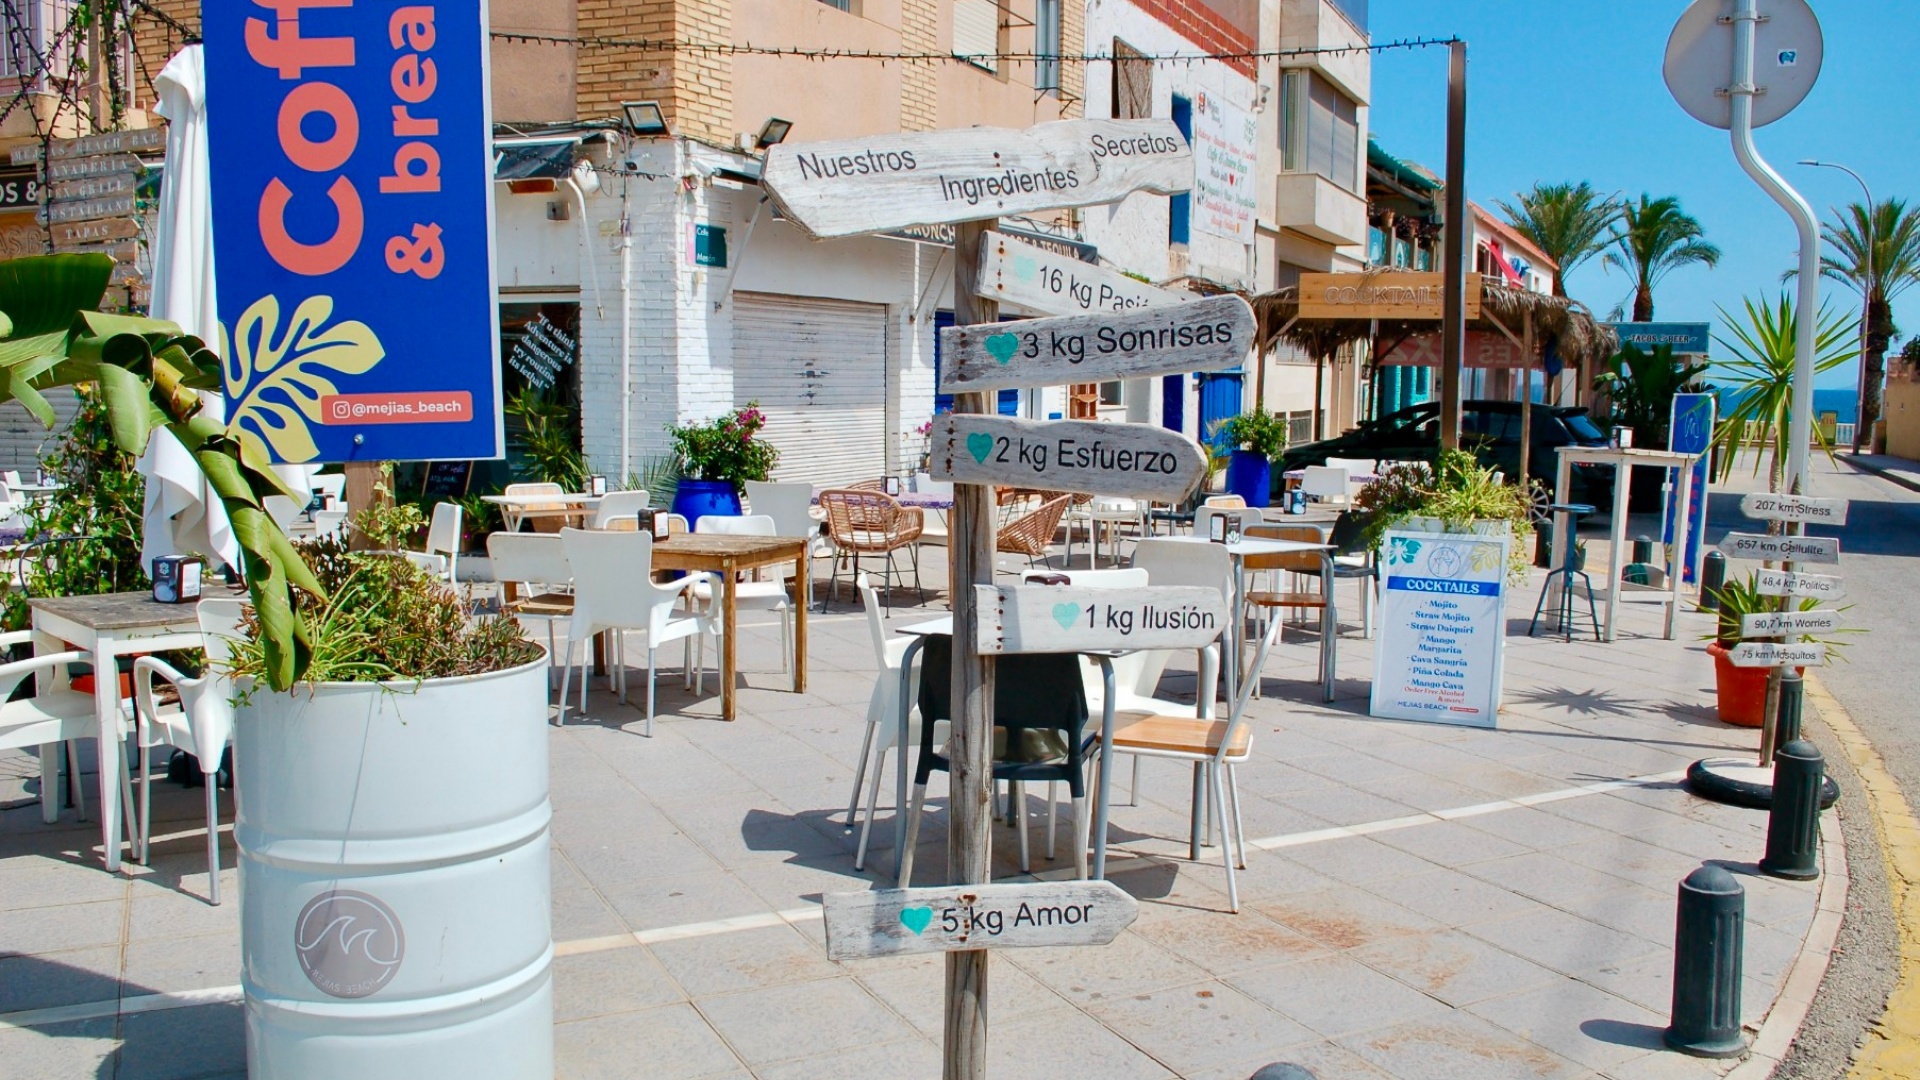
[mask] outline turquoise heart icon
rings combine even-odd
[[[1018,349],[1019,343],[1018,334],[1002,332],[986,337],[985,346],[988,352],[1002,365],[1007,364]]]
[[[1037,276],[1038,270],[1037,263],[1031,256],[1016,256],[1011,263],[1013,276],[1020,281],[1031,281]]]
[[[994,440],[991,434],[975,432],[968,435],[966,441],[968,450],[978,463],[983,463],[992,450]]]
[[[905,907],[899,912],[899,919],[903,926],[912,931],[915,935],[919,935],[930,925],[933,914],[931,907],[927,906]]]
[[[1070,629],[1077,620],[1082,610],[1081,605],[1074,603],[1058,603],[1053,606],[1052,614],[1055,620],[1063,630]]]

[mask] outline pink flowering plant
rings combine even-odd
[[[778,448],[755,437],[766,425],[766,415],[751,401],[747,406],[709,421],[682,426],[673,424],[668,428],[683,476],[705,480],[730,482],[738,493],[745,481],[766,481],[779,456]]]

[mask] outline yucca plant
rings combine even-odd
[[[1712,442],[1719,453],[1719,482],[1730,476],[1739,450],[1749,441],[1758,441],[1766,452],[1755,457],[1754,476],[1759,474],[1762,456],[1767,459],[1770,491],[1779,492],[1783,476],[1795,364],[1797,314],[1793,297],[1783,291],[1774,304],[1746,297],[1744,321],[1720,308],[1721,317],[1732,336],[1715,335],[1717,341],[1732,353],[1732,359],[1711,361],[1710,371],[1723,379],[1722,385],[1737,401],[1716,426]],[[1816,374],[1837,368],[1857,357],[1856,323],[1822,305],[1816,325],[1814,366]],[[1813,425],[1812,438],[1830,455],[1831,445],[1820,425]],[[1749,428],[1758,433],[1758,440],[1748,440]]]

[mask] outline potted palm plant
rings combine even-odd
[[[766,417],[752,401],[747,406],[705,422],[668,427],[680,475],[671,510],[691,523],[703,515],[740,515],[744,481],[767,481],[780,453],[776,447],[756,437],[766,424]]]
[[[1271,500],[1271,463],[1280,458],[1287,447],[1287,427],[1284,419],[1258,406],[1253,410],[1228,419],[1219,425],[1217,437],[1221,445],[1232,448],[1227,465],[1225,483],[1227,492],[1241,496],[1249,507],[1267,507]]]
[[[0,392],[51,426],[54,417],[42,393],[52,386],[92,382],[106,403],[116,445],[137,454],[157,426],[180,438],[225,506],[240,546],[250,606],[234,651],[236,839],[240,848],[241,942],[250,1067],[256,1075],[365,1078],[452,1074],[517,1080],[552,1076],[546,659],[508,623],[468,620],[459,597],[396,556],[350,555],[334,545],[297,550],[261,506],[270,494],[299,499],[270,469],[262,447],[204,411],[198,391],[221,388],[223,364],[204,343],[165,321],[97,312],[115,264],[106,256],[58,255],[0,262]],[[362,517],[360,528],[389,542],[420,525],[416,508]],[[275,359],[295,376],[324,380],[325,359],[293,349]],[[320,399],[294,398],[287,421],[317,422]],[[366,326],[341,324],[329,329],[337,341],[371,342]]]

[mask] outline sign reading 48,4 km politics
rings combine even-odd
[[[206,6],[203,25],[217,274],[228,418],[241,440],[283,462],[492,458],[502,454],[498,337],[491,252],[491,146],[484,5],[372,3],[368,0],[263,0]]]

